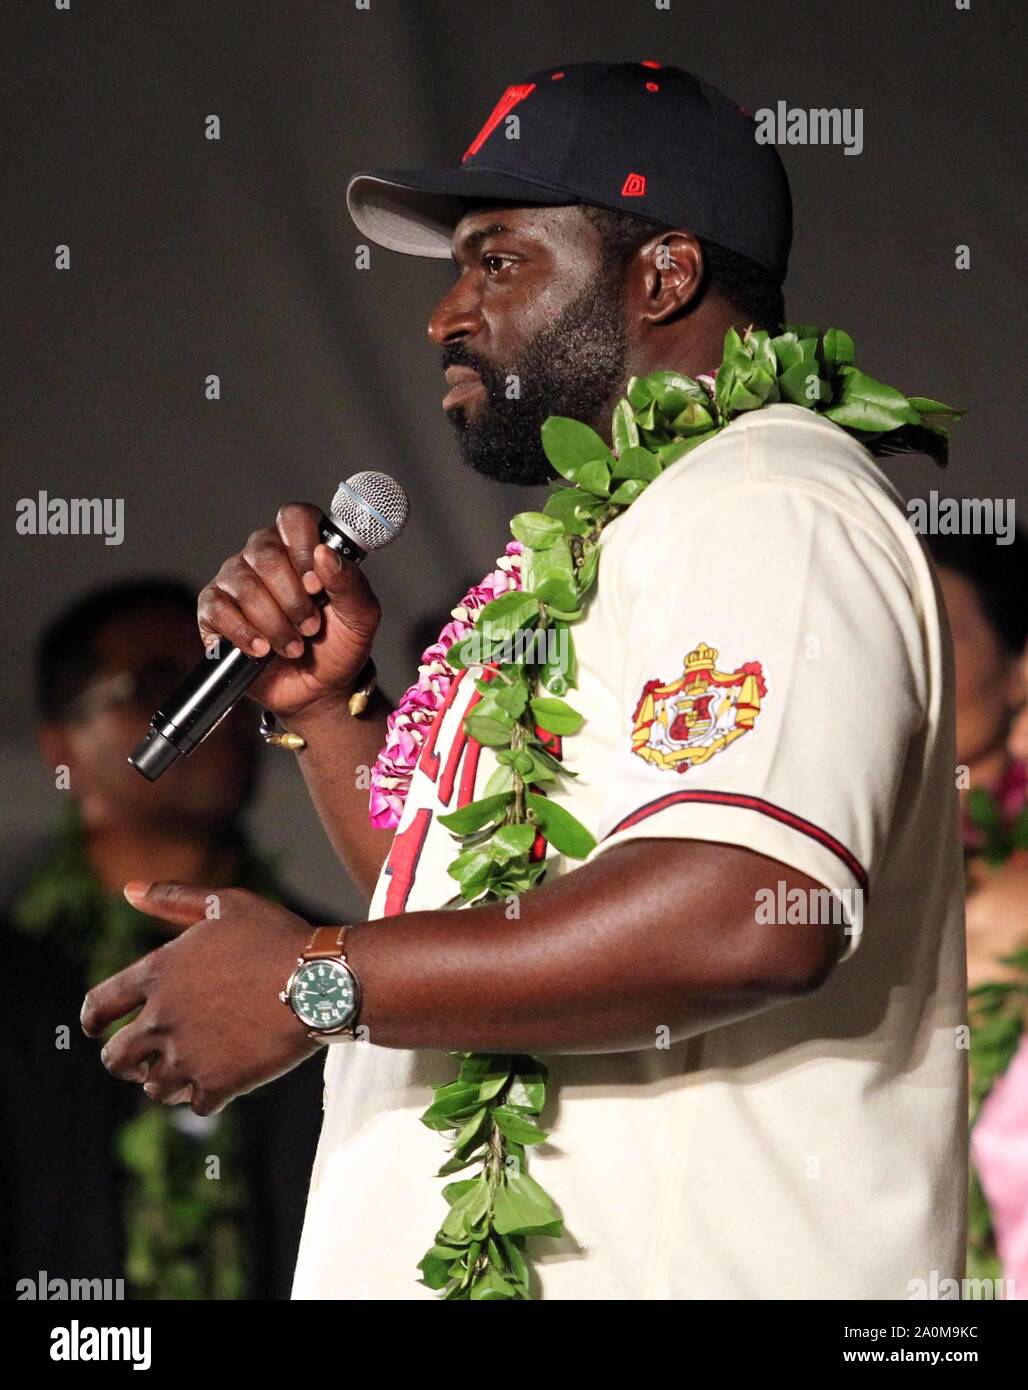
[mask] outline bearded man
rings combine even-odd
[[[304,745],[297,755],[315,804],[346,868],[371,897],[368,922],[320,932],[247,892],[222,894],[220,921],[203,923],[204,889],[130,883],[125,892],[140,909],[191,927],[151,957],[92,991],[83,1012],[87,1032],[142,1007],[105,1049],[108,1068],[204,1115],[294,1065],[326,1039],[277,998],[299,955],[346,996],[338,1016],[363,1039],[327,1051],[325,1114],[293,1290],[294,1298],[435,1298],[415,1269],[442,1220],[441,1138],[418,1118],[454,1072],[453,1051],[540,1056],[552,1080],[543,1117],[554,1138],[529,1150],[529,1171],[563,1212],[563,1235],[525,1238],[534,1296],[562,1299],[906,1298],[916,1286],[963,1274],[966,1125],[963,932],[949,646],[933,573],[892,486],[857,439],[801,405],[778,403],[748,413],[662,472],[602,533],[598,584],[574,630],[581,730],[557,742],[567,776],[546,789],[597,841],[582,862],[549,852],[545,876],[511,911],[501,902],[452,907],[454,839],[439,818],[481,794],[497,759],[461,729],[476,684],[454,679],[411,775],[397,825],[373,823],[354,769],[376,760],[392,707],[379,690],[361,718],[347,709],[371,652],[380,612],[365,575],[318,544],[316,508],[292,504],[225,564],[199,597],[201,633],[279,657],[251,690]],[[753,121],[715,89],[682,70],[651,63],[569,65],[537,73],[506,91],[455,171],[360,174],[349,185],[349,209],[363,235],[402,253],[453,258],[457,277],[428,322],[449,386],[443,402],[468,465],[493,480],[534,485],[554,478],[539,431],[550,414],[587,421],[610,442],[610,415],[629,378],[668,368],[697,378],[717,370],[727,329],[779,329],[792,222],[788,186],[777,152],[756,141]],[[760,698],[694,766],[638,757],[633,719],[644,690],[676,680],[684,667],[710,681],[760,684]],[[754,906],[770,894],[779,902],[867,899],[848,919],[803,912],[772,922]],[[676,696],[676,714],[689,718],[689,679]]]

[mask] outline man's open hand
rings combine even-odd
[[[210,1115],[222,1109],[230,1100],[278,1077],[318,1049],[294,1014],[278,997],[310,935],[310,927],[288,910],[241,889],[210,889],[173,883],[126,884],[126,897],[140,911],[189,929],[89,991],[82,1007],[81,1024],[88,1037],[100,1036],[111,1023],[139,1009],[138,1015],[107,1041],[100,1058],[113,1075],[144,1085],[151,1098],[169,1103],[188,1102],[197,1115]]]

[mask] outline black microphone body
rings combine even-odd
[[[180,757],[188,754],[203,741],[242,697],[259,674],[278,655],[272,651],[262,657],[252,657],[221,638],[180,686],[166,699],[150,721],[150,731],[129,756],[128,762],[150,781],[155,781]],[[319,524],[320,541],[343,557],[361,565],[368,552],[323,515]],[[323,592],[314,597],[316,602],[327,603],[327,595]]]

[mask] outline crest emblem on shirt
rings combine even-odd
[[[646,681],[633,714],[632,751],[655,767],[684,773],[691,767],[701,765],[752,730],[768,690],[761,663],[753,660],[728,673],[717,668],[718,650],[702,642],[685,656],[682,675],[667,682],[659,678]]]

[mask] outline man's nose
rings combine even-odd
[[[463,276],[438,303],[428,322],[427,331],[430,341],[436,346],[443,346],[475,335],[481,329],[481,316],[479,310],[477,296]]]

